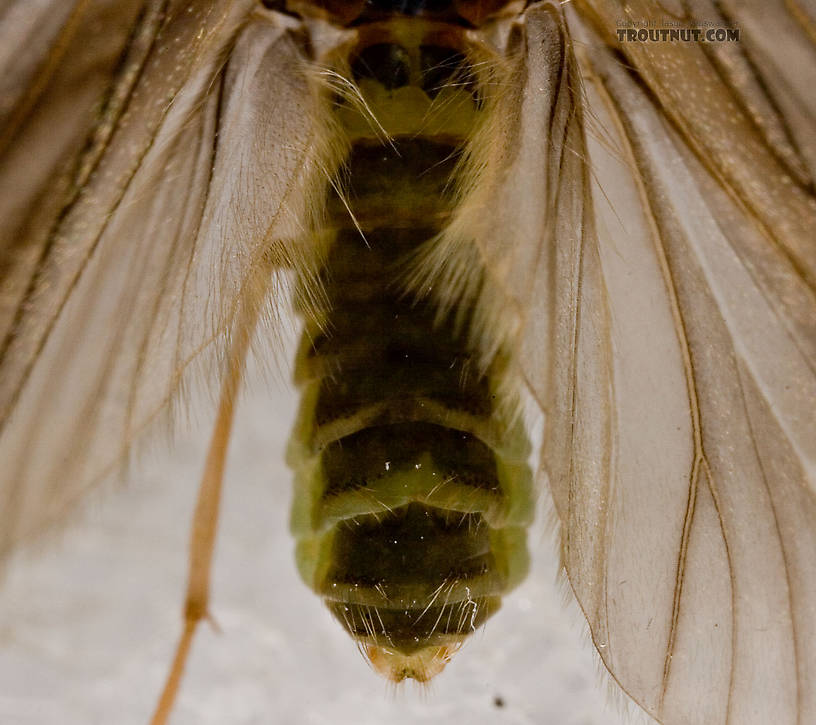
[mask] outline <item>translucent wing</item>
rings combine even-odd
[[[606,667],[632,697],[662,723],[802,723],[816,719],[816,657],[812,648],[816,586],[816,256],[812,153],[816,121],[803,81],[816,70],[814,39],[782,3],[764,3],[761,28],[746,3],[736,16],[722,17],[705,4],[585,3],[578,10],[594,31],[581,35],[586,74],[588,158],[594,175],[592,194],[598,237],[586,239],[580,256],[594,260],[570,278],[575,298],[555,298],[561,344],[555,351],[545,460],[561,524],[564,565]],[[670,10],[680,20],[711,18],[718,26],[740,25],[744,42],[726,48],[689,43],[635,43],[615,49],[611,35],[622,18],[659,24]],[[762,35],[784,39],[773,57]]]
[[[662,723],[801,723],[816,720],[816,656],[812,647],[816,601],[816,207],[813,190],[814,88],[816,65],[812,16],[795,3],[731,3],[654,3],[574,2],[572,40],[557,3],[531,5],[508,38],[493,115],[469,154],[472,179],[447,238],[449,294],[472,295],[480,306],[479,336],[497,328],[520,352],[521,371],[548,418],[543,460],[561,526],[563,564],[605,666],[625,691]],[[617,45],[616,28],[634,20],[652,27],[693,18],[742,29],[743,42],[726,46],[666,42]],[[485,268],[489,279],[478,289],[468,269]]]
[[[308,217],[306,207],[317,162],[313,97],[301,69],[302,53],[295,34],[277,14],[261,11],[249,0],[131,2],[55,0],[41,3],[11,2],[0,15],[0,37],[11,40],[15,50],[2,53],[3,97],[0,241],[3,274],[0,363],[0,553],[64,514],[88,488],[121,462],[132,444],[174,397],[193,369],[215,374],[244,305],[259,305],[273,283],[272,267],[307,263],[306,254],[294,241]]]

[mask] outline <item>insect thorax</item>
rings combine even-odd
[[[526,532],[532,509],[527,436],[508,398],[507,367],[500,353],[486,366],[468,331],[472,311],[462,304],[442,313],[431,298],[406,292],[405,273],[434,241],[452,214],[461,149],[480,121],[480,88],[457,30],[439,23],[415,22],[403,16],[364,27],[338,70],[354,90],[334,95],[331,113],[350,150],[328,196],[325,226],[318,234],[323,251],[318,277],[326,297],[307,318],[296,362],[296,378],[304,393],[288,456],[297,476],[292,524],[297,541],[297,560],[302,577],[321,597],[378,670],[396,682],[408,677],[424,682],[441,670],[466,637],[500,607],[501,596],[522,579],[527,569]]]

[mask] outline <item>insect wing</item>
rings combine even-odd
[[[581,2],[572,18],[587,89],[585,103],[571,36],[556,4],[533,5],[505,39],[490,119],[471,142],[460,203],[446,232],[420,267],[422,282],[438,282],[447,298],[478,296],[475,333],[491,331],[488,355],[515,340],[522,374],[548,418],[544,459],[562,529],[562,559],[602,659],[622,688],[662,722],[803,722],[814,719],[810,612],[816,604],[814,474],[816,380],[813,215],[812,40],[803,29],[812,20],[799,5],[766,4],[772,31],[791,41],[777,48],[755,30],[744,51],[668,44],[619,48],[632,70],[622,68],[612,28],[617,18],[650,19],[657,10],[645,4]],[[2,550],[55,520],[122,459],[142,430],[162,412],[194,369],[216,372],[243,308],[266,298],[275,266],[309,266],[309,255],[296,241],[316,208],[315,168],[332,166],[311,93],[298,70],[302,51],[280,16],[253,9],[255,2],[78,2],[26,15],[19,1],[4,6],[0,35],[22,52],[0,54],[5,104],[0,110],[3,273],[0,426]],[[78,58],[84,31],[107,42],[84,49],[97,75],[88,76]],[[759,16],[750,2],[733,19],[757,29]],[[65,90],[75,78],[90,79],[74,105]],[[49,153],[25,164],[25,149],[36,147]],[[485,270],[488,280],[475,286],[470,269]],[[108,98],[95,126],[94,105],[100,96]]]
[[[123,67],[107,88],[108,102],[78,162],[63,204],[53,208],[51,223],[10,232],[3,246],[33,251],[35,262],[23,271],[29,275],[12,307],[2,358],[2,483],[2,551],[63,516],[88,488],[122,462],[134,441],[162,413],[194,371],[216,374],[242,306],[263,300],[271,284],[270,268],[299,257],[285,241],[270,252],[273,242],[294,237],[294,219],[304,219],[304,179],[310,170],[311,95],[297,70],[302,56],[292,34],[269,13],[249,14],[255,3],[244,2],[146,3],[130,36]],[[51,107],[47,88],[32,106],[34,116],[60,126],[60,107]],[[30,183],[29,167],[3,163],[3,186]],[[38,187],[24,201],[32,208],[60,187],[41,173]],[[76,3],[79,12],[104,9],[88,21],[115,17],[116,6]],[[59,158],[78,150],[85,138],[78,131],[60,143]],[[28,120],[16,130],[25,138],[35,131]],[[91,29],[104,37],[104,24]]]
[[[796,144],[808,119],[805,111],[789,119],[781,109],[804,108],[791,80],[787,100],[753,97],[769,80],[758,74],[740,86],[722,79],[712,58],[695,43],[657,43],[625,49],[627,67],[607,47],[618,17],[652,20],[655,8],[584,2],[572,18],[586,81],[587,158],[593,174],[592,196],[597,234],[566,244],[576,263],[557,268],[569,276],[555,279],[553,354],[545,461],[561,526],[563,561],[572,587],[589,623],[595,645],[612,676],[641,706],[663,723],[804,722],[814,718],[812,622],[808,615],[816,603],[816,512],[814,466],[816,455],[816,297],[814,293],[814,202],[806,147]],[[751,109],[775,109],[762,126]],[[785,129],[784,142],[765,128]]]
[[[588,176],[585,164],[578,69],[570,49],[568,33],[559,9],[550,3],[539,3],[525,13],[522,24],[515,23],[493,47],[495,76],[484,84],[486,119],[465,148],[458,203],[448,226],[432,244],[414,283],[418,290],[433,288],[443,306],[452,306],[462,299],[476,307],[472,328],[477,347],[489,358],[503,345],[514,350],[523,376],[540,407],[547,407],[551,338],[559,328],[553,324],[552,309],[555,295],[575,296],[573,291],[552,285],[553,279],[570,279],[575,275],[562,272],[560,265],[573,265],[591,220]]]

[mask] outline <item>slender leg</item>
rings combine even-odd
[[[243,372],[246,355],[255,320],[252,314],[251,324],[242,327],[231,349],[229,368],[223,383],[216,421],[198,494],[191,535],[187,590],[184,611],[184,626],[164,688],[151,721],[151,725],[163,725],[167,722],[175,701],[194,634],[201,619],[209,617],[209,593],[211,569],[218,519],[224,468],[233,419],[234,407]]]

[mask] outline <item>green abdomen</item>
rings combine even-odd
[[[441,317],[432,302],[404,294],[403,271],[419,247],[435,237],[450,214],[450,189],[465,120],[460,117],[448,124],[455,132],[395,136],[391,147],[355,130],[362,125],[347,108],[339,113],[353,142],[344,172],[348,181],[343,201],[334,194],[328,208],[328,245],[320,275],[327,298],[318,319],[306,322],[294,372],[304,394],[288,455],[297,476],[292,521],[300,573],[383,673],[395,680],[411,677],[424,681],[440,670],[465,637],[499,607],[501,596],[525,576],[527,565],[525,530],[532,516],[528,442],[522,426],[509,411],[513,408],[498,397],[503,371],[497,362],[484,373],[465,335],[469,310],[455,310]],[[390,96],[380,90],[379,108],[409,103],[413,89]],[[392,113],[404,123],[407,113]]]

